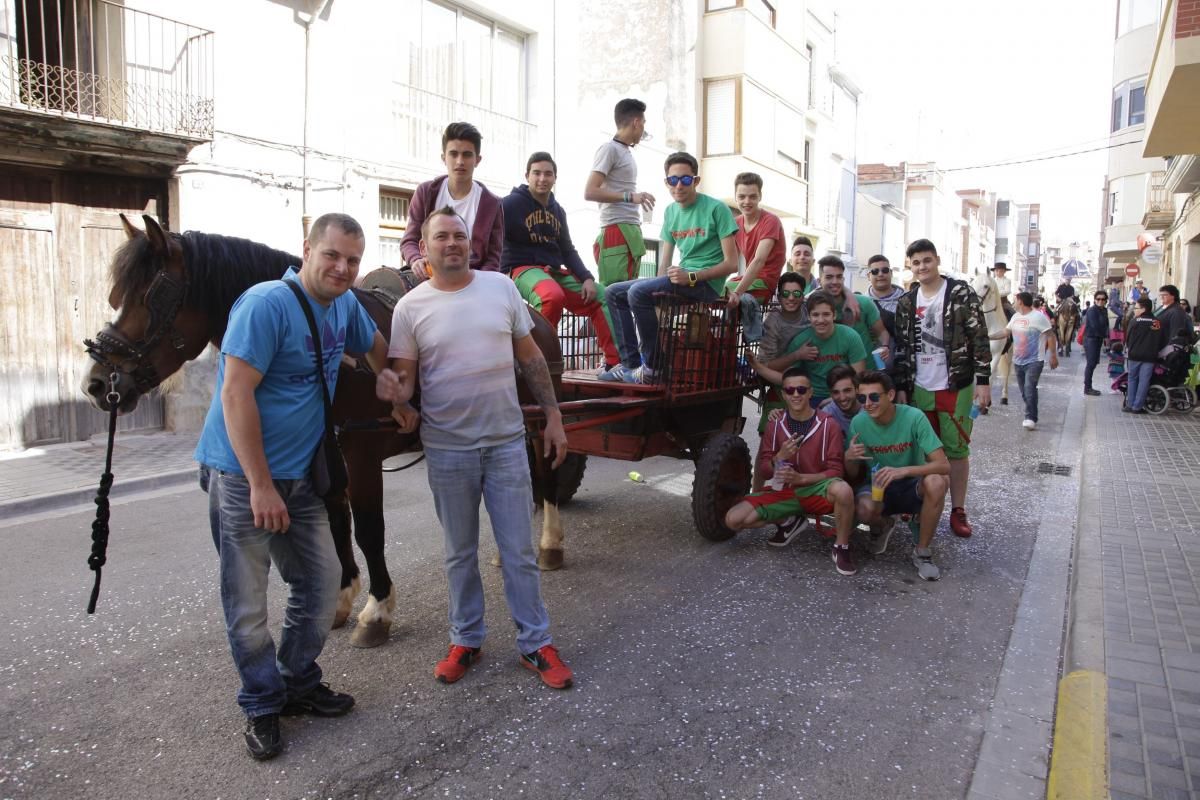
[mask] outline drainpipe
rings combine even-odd
[[[333,0],[313,0],[312,5],[313,10],[306,18],[298,13],[298,17],[304,26],[305,45],[304,52],[304,89],[302,155],[303,162],[302,173],[302,226],[303,236],[307,239],[312,219],[309,209],[310,183],[309,176],[309,147],[310,119],[309,112],[311,88],[310,83],[310,50],[312,25],[325,11]]]

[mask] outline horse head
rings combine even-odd
[[[209,323],[203,311],[188,306],[189,282],[183,251],[177,236],[166,232],[150,215],[144,215],[145,232],[135,228],[125,216],[120,216],[128,238],[117,251],[110,266],[112,281],[108,304],[118,313],[115,319],[84,344],[94,364],[84,376],[82,389],[95,407],[106,412],[115,404],[121,414],[132,412],[140,397],[153,389],[190,359],[202,352],[208,340]]]
[[[996,311],[1000,306],[999,288],[991,274],[984,273],[976,276],[972,283],[972,287],[980,299],[982,311],[986,314]]]

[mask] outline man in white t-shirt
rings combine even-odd
[[[1057,369],[1058,362],[1055,332],[1049,319],[1043,314],[1033,309],[1033,298],[1029,292],[1019,292],[1016,296],[1016,311],[1007,326],[1012,343],[1012,359],[1025,408],[1023,426],[1027,431],[1036,429],[1038,418],[1038,381],[1044,365],[1043,353],[1049,349],[1051,369]]]
[[[641,211],[652,212],[656,200],[650,192],[637,191],[637,165],[631,150],[645,137],[645,102],[627,97],[615,105],[614,116],[617,132],[597,150],[584,193],[585,200],[600,203],[601,230],[594,244],[594,256],[597,264],[599,285],[604,286],[637,278],[640,261],[646,250],[641,230]]]
[[[518,289],[506,275],[469,270],[467,260],[469,236],[465,222],[451,209],[439,209],[426,219],[419,243],[432,277],[402,297],[394,310],[389,353],[398,376],[379,395],[401,407],[413,397],[415,379],[419,376],[421,393],[421,435],[437,516],[444,530],[445,562],[450,592],[450,646],[448,655],[435,666],[435,677],[444,684],[458,681],[479,657],[485,636],[484,595],[478,563],[479,505],[484,499],[500,555],[506,598],[516,630],[521,665],[538,673],[545,684],[562,690],[572,685],[572,675],[550,640],[549,619],[540,592],[540,577],[531,546],[532,511],[530,474],[514,371],[514,353],[526,383],[546,415],[545,446],[555,468],[565,459],[567,442],[546,361],[531,336],[532,322]]]
[[[473,179],[474,171],[482,159],[481,150],[482,135],[473,125],[462,121],[449,124],[442,135],[442,159],[448,174],[420,184],[410,200],[406,230],[401,242],[401,255],[417,277],[422,280],[429,278],[429,272],[419,246],[420,232],[426,217],[435,211],[450,207],[466,222],[469,234],[469,265],[471,269],[499,271],[504,235],[504,220],[500,199],[481,183]]]

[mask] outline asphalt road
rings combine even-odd
[[[369,652],[348,646],[348,631],[333,632],[322,659],[327,679],[359,701],[353,714],[336,720],[285,719],[286,752],[273,762],[255,763],[243,751],[236,679],[224,638],[204,496],[198,489],[166,491],[114,505],[112,542],[97,615],[83,614],[91,577],[85,566],[91,514],[86,510],[0,522],[4,574],[0,594],[0,798],[354,798],[358,797],[585,798],[956,798],[965,796],[1018,602],[1042,503],[1054,503],[1053,485],[1035,472],[1038,461],[1050,461],[1068,390],[1077,391],[1077,377],[1046,371],[1040,432],[1021,431],[1019,401],[979,421],[969,506],[977,534],[968,541],[950,536],[945,518],[934,545],[944,578],[923,584],[909,562],[911,545],[900,529],[881,558],[861,553],[858,577],[837,575],[824,540],[804,536],[785,551],[766,546],[764,529],[715,545],[695,534],[690,517],[691,464],[662,458],[640,463],[645,485],[627,480],[628,463],[592,459],[576,502],[567,508],[567,569],[543,577],[556,642],[576,673],[575,689],[555,693],[518,665],[497,569],[486,568],[490,636],[484,661],[453,687],[434,682],[431,667],[446,652],[446,603],[440,541],[422,466],[387,478],[388,558],[401,596],[389,644]],[[284,593],[276,581],[271,606],[277,626]]]

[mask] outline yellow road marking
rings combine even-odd
[[[1104,800],[1108,797],[1106,768],[1107,764],[1106,741],[1106,676],[1097,671],[1081,670],[1068,674],[1059,683],[1052,756],[1048,784],[1047,800]]]

